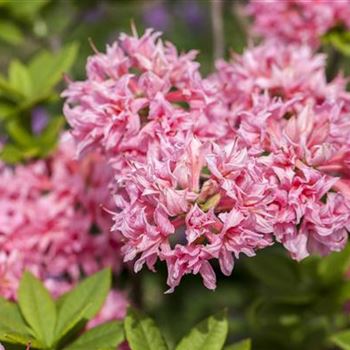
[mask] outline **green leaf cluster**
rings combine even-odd
[[[35,27],[35,23],[40,22],[39,13],[49,2],[49,0],[21,1],[22,2],[11,0],[0,0],[0,40],[11,45],[17,45],[22,44],[25,39],[26,34],[25,30],[29,28]]]
[[[255,295],[248,311],[247,317],[249,325],[249,333],[257,344],[259,349],[267,349],[272,347],[280,349],[321,349],[327,343],[329,336],[337,330],[346,326],[347,322],[343,307],[350,298],[350,281],[345,277],[350,265],[350,247],[349,245],[341,252],[332,254],[326,257],[310,257],[298,263],[292,260],[278,249],[272,249],[259,253],[256,257],[248,259],[245,263],[246,268],[255,278]]]
[[[221,312],[198,323],[188,334],[184,336],[176,346],[174,350],[251,350],[251,345],[250,340],[245,340],[238,343],[224,347],[228,332],[228,321],[225,312]],[[133,309],[129,309],[129,311],[124,322],[125,335],[131,350],[168,350],[170,349],[160,330],[152,319]]]
[[[46,127],[39,135],[33,133],[31,128],[32,122],[32,112],[35,107],[49,104],[57,99],[57,94],[54,88],[62,79],[63,74],[69,70],[73,63],[77,55],[78,47],[75,43],[65,46],[60,52],[54,54],[47,51],[42,51],[33,57],[26,66],[17,59],[12,60],[9,66],[7,77],[0,75],[0,132],[6,134],[9,138],[1,151],[0,156],[3,160],[9,163],[16,163],[30,158],[43,157],[50,153],[57,143],[58,135],[64,124],[64,120],[62,116],[58,115],[50,118]]]
[[[18,303],[16,304],[0,298],[0,341],[14,349],[22,349],[30,343],[31,349],[64,350],[85,350],[90,349],[99,350],[115,349],[124,339],[123,322],[112,321],[98,326],[87,331],[80,335],[86,324],[101,309],[111,285],[111,273],[110,269],[105,269],[86,279],[73,289],[55,301],[40,281],[27,271],[23,274],[18,292]]]
[[[124,322],[116,321],[110,321],[82,333],[87,321],[94,317],[103,304],[111,285],[111,270],[105,269],[86,279],[73,289],[55,301],[40,281],[27,271],[23,274],[18,292],[18,304],[0,298],[0,341],[13,349],[22,349],[30,344],[31,349],[58,350],[113,350],[126,339],[132,350],[170,350],[168,344],[153,319],[130,307]],[[228,323],[226,312],[221,312],[200,322],[183,337],[173,350],[251,350],[251,340],[245,340],[231,345],[225,346],[228,330]]]
[[[345,56],[348,57],[350,56],[350,31],[347,30],[341,26],[339,26],[332,29],[325,34],[322,38],[322,40],[323,44],[327,44],[332,46],[334,48],[340,53]]]

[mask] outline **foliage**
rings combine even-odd
[[[303,348],[307,349],[322,348],[329,336],[340,327],[344,327],[346,323],[343,306],[350,297],[350,283],[345,274],[350,265],[350,247],[349,244],[343,252],[333,254],[327,257],[311,257],[299,263],[294,262],[277,250],[263,252],[253,259],[247,259],[245,265],[258,282],[256,296],[250,308],[248,316],[252,334],[260,349],[268,349],[272,345],[280,349],[290,349]],[[289,342],[284,341],[289,338]]]
[[[108,322],[91,329],[81,334],[88,320],[94,317],[102,306],[111,285],[111,271],[106,269],[99,272],[87,278],[73,289],[55,301],[40,281],[28,272],[24,272],[18,291],[18,304],[0,298],[0,340],[7,346],[17,349],[23,349],[23,346],[30,344],[32,349],[62,349],[66,350],[91,349],[113,349],[124,340],[122,322],[112,321]]]
[[[77,53],[77,46],[75,43],[68,45],[59,52],[55,54],[47,51],[42,51],[38,53],[25,65],[16,59],[12,60],[8,69],[8,77],[6,78],[0,75],[0,125],[4,132],[8,135],[9,139],[1,151],[0,155],[6,162],[13,163],[34,157],[42,157],[47,155],[53,148],[64,123],[62,117],[58,115],[48,121],[46,126],[39,134],[35,133],[31,124],[35,123],[33,114],[33,110],[39,106],[52,103],[57,97],[54,87],[61,81],[64,72],[67,72],[73,63]]]
[[[228,320],[225,312],[221,312],[202,321],[192,328],[188,334],[181,339],[173,350],[189,350],[187,349],[200,350],[251,350],[250,340],[245,340],[235,344],[224,347],[228,331]],[[124,323],[125,332],[128,343],[132,350],[144,350],[148,349],[157,350],[168,350],[169,348],[158,327],[152,319],[134,310],[130,309]]]

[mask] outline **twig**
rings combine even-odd
[[[222,58],[224,54],[224,29],[222,11],[223,13],[223,0],[211,0],[211,14],[213,34],[213,43],[214,59]]]

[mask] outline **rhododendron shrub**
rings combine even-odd
[[[48,288],[57,296],[68,290],[84,275],[89,275],[106,266],[111,266],[116,272],[120,269],[119,239],[110,232],[112,220],[105,210],[114,208],[109,192],[110,182],[113,176],[111,169],[102,156],[95,152],[79,161],[75,160],[75,146],[70,134],[64,133],[61,137],[57,151],[47,159],[33,161],[27,164],[11,167],[1,163],[0,172],[0,287],[0,294],[7,298],[16,298],[16,291],[23,272],[26,268],[43,280]]]
[[[212,262],[217,260],[223,273],[230,276],[236,259],[242,254],[252,256],[259,250],[280,241],[294,259],[300,260],[311,254],[326,254],[344,249],[350,227],[349,175],[350,165],[350,138],[349,95],[345,89],[345,81],[340,75],[328,83],[325,74],[325,57],[321,54],[313,54],[310,48],[293,44],[284,46],[272,40],[257,47],[251,47],[240,56],[234,56],[231,62],[218,61],[215,73],[206,79],[200,75],[194,52],[179,55],[173,45],[163,43],[158,34],[148,30],[143,36],[122,34],[106,53],[96,52],[87,62],[87,80],[70,83],[63,95],[66,99],[65,113],[77,143],[78,155],[83,158],[92,152],[101,151],[112,168],[116,178],[111,187],[115,208],[111,210],[114,222],[112,232],[122,240],[124,261],[133,261],[136,273],[145,265],[153,271],[157,260],[165,261],[168,269],[168,283],[171,293],[185,274],[200,274],[206,287],[214,290],[216,280]]]
[[[335,27],[340,26],[350,29],[350,2],[347,0],[323,0],[319,1],[291,0],[282,0],[284,1],[274,0],[265,1],[257,0],[251,0],[247,6],[247,13],[253,17],[253,31],[265,38],[274,38],[286,43],[292,43],[307,44],[315,48],[319,47],[321,37]]]

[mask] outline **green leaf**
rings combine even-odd
[[[0,75],[0,93],[1,93],[7,97],[11,98],[16,101],[19,99],[17,98],[23,98],[19,92],[15,89],[12,86],[5,78],[4,76]]]
[[[20,148],[10,144],[7,144],[1,149],[0,154],[0,158],[5,162],[9,164],[15,164],[19,162],[23,159],[24,156]]]
[[[30,334],[30,331],[27,326],[22,316],[18,307],[15,303],[10,302],[0,297],[0,340],[3,341],[18,343],[25,345],[29,342],[33,343],[35,342],[33,338]],[[36,343],[36,347],[40,347],[40,343]]]
[[[132,350],[167,350],[168,348],[163,338],[159,329],[156,325],[154,321],[150,318],[130,308],[126,317],[124,323],[125,332],[128,343]]]
[[[335,334],[331,337],[331,341],[342,349],[345,350],[350,350],[350,330],[346,330]]]
[[[90,330],[84,333],[74,342],[68,346],[63,349],[65,350],[82,350],[93,349],[97,350],[109,348],[115,348],[124,340],[123,323],[121,322],[114,321],[105,323]]]
[[[329,44],[331,45],[342,54],[346,56],[350,56],[350,31],[348,31],[343,27],[335,27],[325,34],[321,39],[324,44]]]
[[[348,244],[341,252],[337,252],[333,253],[326,257],[323,257],[318,266],[318,271],[319,275],[324,282],[328,284],[332,284],[336,281],[343,280],[346,272],[350,266],[350,244]]]
[[[45,349],[46,347],[39,341],[35,339],[30,335],[25,335],[14,332],[7,332],[1,340],[8,343],[16,344],[20,344],[26,346],[30,343],[32,347],[39,349]]]
[[[22,125],[19,120],[13,120],[9,121],[6,125],[6,130],[11,138],[19,145],[23,147],[31,146],[35,146],[35,140],[32,136]]]
[[[246,340],[241,341],[237,343],[228,346],[223,350],[251,350],[251,341],[250,339],[246,339]]]
[[[1,39],[6,42],[13,45],[18,45],[22,42],[24,37],[23,37],[22,33],[16,25],[9,21],[7,21],[3,19],[1,19],[0,24],[0,39]]]
[[[0,298],[0,329],[4,331],[16,331],[20,333],[27,334],[28,330],[19,310],[18,306],[14,303],[8,301],[1,297]]]
[[[225,342],[227,336],[228,330],[228,323],[227,318],[224,312],[222,312],[212,316],[201,322],[191,330],[189,334],[183,338],[177,346],[175,350],[221,350]]]
[[[32,59],[28,67],[32,81],[35,81],[32,91],[32,98],[36,98],[40,97],[43,98],[50,94],[50,90],[62,79],[63,73],[67,72],[75,60],[78,50],[78,44],[73,43],[63,48],[58,54],[53,54],[46,51],[41,52]]]
[[[7,119],[10,115],[14,113],[15,109],[15,106],[11,104],[4,102],[0,102],[0,121],[3,120]]]
[[[9,82],[12,87],[19,92],[25,96],[29,96],[31,92],[31,90],[32,84],[30,75],[27,69],[22,63],[17,60],[13,60],[10,64],[9,69]]]
[[[63,295],[58,312],[56,331],[56,339],[61,338],[81,320],[87,321],[93,317],[100,309],[102,307],[111,286],[111,273],[110,269],[104,269],[81,282],[78,286],[71,291]],[[72,320],[77,318],[81,319],[72,323]]]
[[[45,156],[51,152],[54,148],[56,146],[59,135],[65,123],[65,119],[61,116],[57,117],[55,117],[49,120],[49,122],[47,126],[42,132],[39,136],[37,136],[36,140],[40,146],[41,152],[41,156]]]
[[[253,258],[246,261],[246,265],[249,271],[258,279],[268,287],[280,290],[290,290],[291,287],[295,287],[299,281],[298,272],[296,268],[296,264],[289,258],[276,251],[270,250],[267,252],[261,252]]]
[[[50,0],[37,0],[33,1],[22,1],[20,5],[15,1],[10,1],[7,6],[11,11],[12,14],[16,17],[20,19],[22,19],[33,20],[34,18],[38,13],[49,1]]]
[[[51,346],[53,343],[54,332],[56,323],[56,308],[53,300],[50,295],[41,282],[37,279],[29,272],[25,272],[22,277],[18,292],[18,303],[23,316],[33,331],[37,339],[47,346]]]

